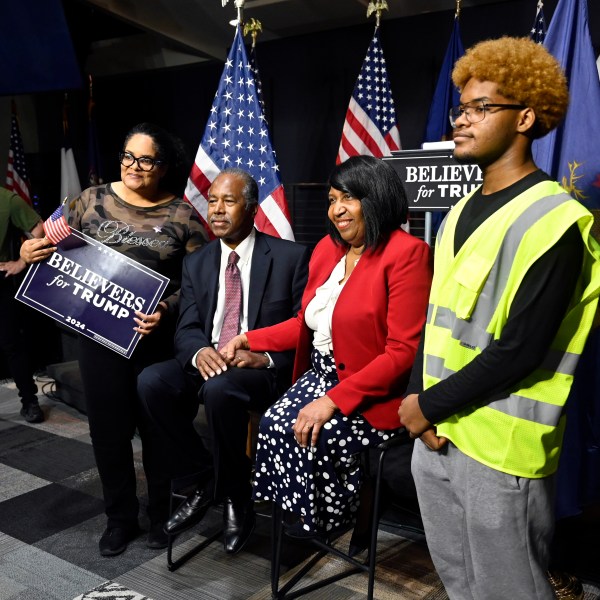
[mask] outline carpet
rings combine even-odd
[[[174,572],[168,571],[166,551],[148,549],[144,532],[132,542],[124,554],[110,558],[100,557],[98,550],[98,540],[105,526],[101,486],[95,465],[85,416],[51,395],[39,397],[46,420],[40,424],[27,424],[19,415],[20,404],[13,384],[0,384],[0,600],[270,600],[270,519],[267,512],[259,515],[255,532],[241,553],[234,556],[225,554],[219,539]],[[375,600],[448,600],[433,567],[423,536],[387,527],[380,530]],[[312,600],[356,600],[366,598],[367,576],[361,572],[306,596]],[[174,551],[175,558],[219,527],[222,517],[219,507],[213,507],[199,526],[179,536]],[[283,549],[282,582],[286,581],[311,553],[309,545],[289,542]],[[146,491],[139,440],[133,439],[140,504],[140,525],[147,530],[148,524],[145,514]],[[316,580],[344,567],[341,560],[329,557],[320,561],[306,578]],[[585,582],[586,600],[600,600],[600,588],[591,582]],[[342,537],[338,543],[347,544],[347,537]],[[37,383],[47,388],[52,382]]]

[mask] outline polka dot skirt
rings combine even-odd
[[[358,494],[362,478],[360,459],[360,453],[367,446],[376,445],[391,437],[395,432],[374,429],[359,413],[349,418],[338,412],[322,427],[316,446],[311,448],[303,448],[298,445],[293,434],[292,427],[301,408],[316,399],[321,397],[338,382],[337,373],[333,357],[314,350],[311,357],[312,366],[262,417],[259,428],[254,488],[254,499],[259,500],[270,500],[280,505],[283,509],[302,517],[305,530],[322,532],[343,527],[352,522],[359,505]]]

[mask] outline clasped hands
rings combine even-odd
[[[200,373],[204,380],[217,376],[226,371],[229,366],[240,368],[266,368],[269,364],[269,359],[262,353],[251,352],[248,348],[248,342],[245,334],[240,334],[234,338],[229,342],[219,351],[210,346],[201,349],[196,356],[196,365]]]
[[[427,446],[432,450],[440,450],[443,446],[447,444],[447,438],[437,436],[435,428],[425,417],[420,408],[418,400],[418,394],[409,394],[402,402],[398,412],[399,417],[401,422],[408,431],[411,438],[419,438]]]
[[[338,407],[329,396],[325,395],[309,403],[300,410],[292,429],[297,443],[303,448],[311,447],[316,445],[321,428],[332,418]],[[241,334],[235,337],[222,348],[220,355],[221,361],[216,360],[216,364],[221,368],[229,364],[239,367],[255,367],[256,361],[260,361],[260,357],[265,355],[249,352],[249,343],[245,334]],[[219,355],[213,348],[205,348],[198,354],[197,361],[198,367],[204,378],[207,379],[200,366],[200,355],[206,351]],[[266,366],[263,361],[262,366]]]

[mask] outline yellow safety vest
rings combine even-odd
[[[565,422],[564,409],[577,363],[592,325],[600,291],[600,246],[590,235],[594,216],[579,203],[572,199],[558,183],[547,181],[536,184],[501,208],[476,229],[455,256],[454,251],[455,227],[461,213],[472,194],[462,199],[448,214],[437,236],[433,279],[424,340],[424,389],[428,388],[463,368],[494,340],[498,339],[505,325],[512,302],[523,278],[533,263],[559,240],[569,227],[577,223],[586,248],[582,270],[567,313],[542,364],[516,386],[468,408],[437,424],[438,435],[447,437],[465,454],[494,469],[518,476],[538,478],[550,475],[557,467]]]

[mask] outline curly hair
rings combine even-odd
[[[472,47],[456,62],[452,74],[453,83],[461,91],[471,78],[483,81],[490,81],[498,84],[498,93],[517,102],[533,109],[536,116],[536,123],[532,132],[534,138],[542,137],[557,126],[564,117],[568,106],[569,96],[566,77],[559,63],[544,47],[528,38],[517,38],[505,36],[499,39],[482,41]]]
[[[149,122],[144,122],[136,125],[126,134],[123,146],[124,151],[127,144],[132,137],[138,134],[145,135],[151,138],[155,149],[157,158],[164,161],[169,168],[159,183],[159,188],[182,195],[185,188],[189,172],[192,164],[183,141],[160,126]]]

